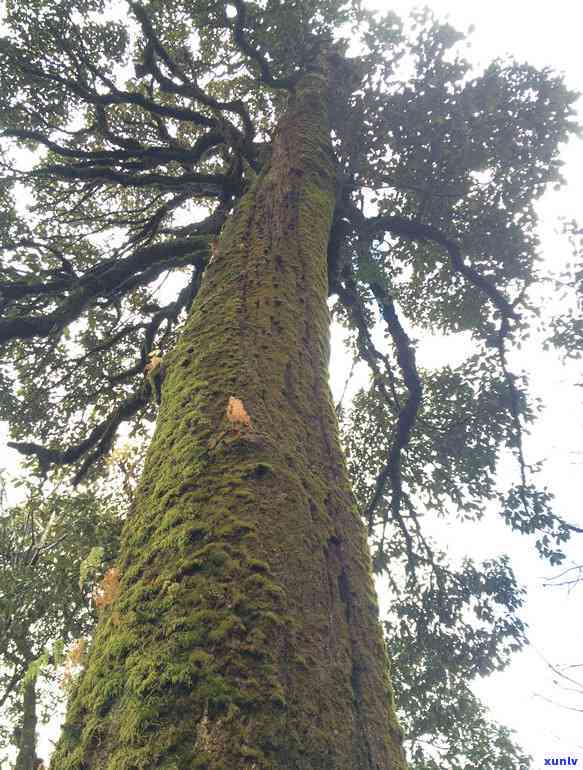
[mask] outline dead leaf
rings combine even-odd
[[[233,424],[246,427],[251,428],[251,419],[245,408],[241,399],[231,396],[228,403],[226,417]]]

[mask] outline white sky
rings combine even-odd
[[[563,692],[555,686],[544,659],[556,664],[583,664],[583,613],[581,609],[583,586],[569,594],[565,588],[544,588],[544,581],[554,572],[537,558],[532,539],[511,533],[500,520],[466,527],[435,528],[435,533],[444,536],[453,557],[467,554],[478,560],[509,552],[519,582],[528,588],[528,602],[523,617],[528,622],[531,647],[516,656],[508,670],[478,682],[474,689],[489,707],[494,718],[515,730],[518,741],[534,758],[533,769],[543,768],[545,757],[577,757],[579,766],[583,765],[583,711],[575,712],[550,703],[545,698],[583,708],[583,699]],[[452,24],[463,31],[473,24],[472,45],[466,55],[479,64],[485,64],[492,58],[509,54],[540,67],[549,66],[564,73],[568,86],[583,93],[583,3],[575,1],[557,0],[551,4],[524,0],[490,0],[486,3],[458,0],[427,0],[427,4],[442,18],[447,15]],[[512,362],[531,371],[531,391],[545,399],[546,411],[526,444],[527,460],[548,458],[544,479],[557,497],[557,511],[575,524],[583,527],[583,514],[580,503],[583,491],[583,417],[582,390],[572,384],[583,379],[580,366],[563,367],[556,356],[544,352],[533,342]],[[575,140],[563,148],[564,172],[569,186],[562,191],[548,193],[540,205],[543,254],[555,270],[568,256],[564,241],[555,235],[558,217],[583,219],[583,141]],[[463,340],[433,338],[419,342],[418,359],[425,365],[441,365],[463,357]],[[406,0],[368,0],[367,6],[404,15],[420,4]],[[583,541],[580,536],[569,546],[569,563],[583,563]],[[336,373],[344,367],[338,338],[332,346]],[[332,378],[335,391],[341,391],[344,375]],[[583,99],[579,101],[581,123],[583,119]],[[583,668],[579,668],[579,680],[583,680]]]
[[[510,553],[519,581],[529,589],[529,601],[524,616],[530,625],[531,648],[517,656],[508,670],[478,683],[475,689],[491,709],[493,717],[517,731],[517,740],[535,757],[534,770],[544,766],[544,756],[579,758],[578,766],[583,765],[583,714],[566,710],[545,701],[536,693],[560,702],[574,702],[554,687],[542,657],[559,664],[582,663],[583,617],[581,610],[582,588],[570,594],[564,589],[542,587],[551,570],[536,557],[532,540],[512,534],[500,523],[472,526],[465,531],[453,527],[446,532],[453,557],[468,553],[478,560],[505,552]],[[487,3],[458,0],[429,0],[429,4],[441,18],[447,14],[451,22],[463,30],[475,25],[469,57],[483,64],[496,56],[508,53],[541,67],[547,65],[564,72],[568,86],[583,92],[583,4],[578,0],[556,0],[552,4],[522,0],[491,0]],[[563,369],[556,358],[531,346],[523,357],[532,372],[531,385],[548,403],[544,416],[527,445],[529,459],[550,458],[545,477],[558,498],[562,513],[575,523],[583,525],[580,501],[583,491],[583,449],[578,438],[583,435],[582,389],[572,387],[573,380],[583,379],[573,368]],[[568,190],[550,193],[540,205],[545,253],[553,265],[567,254],[553,233],[558,215],[583,219],[583,142],[572,142],[563,152]],[[420,342],[418,356],[424,365],[446,363],[459,358],[461,349],[457,339],[441,340],[433,339]],[[338,336],[333,340],[333,386],[337,393],[342,389],[348,360],[342,354]],[[403,15],[419,3],[402,0],[387,2],[368,0],[369,7],[389,8]],[[577,540],[568,551],[574,561],[583,562],[583,541]],[[41,745],[40,753],[45,756],[46,748]],[[578,705],[583,709],[583,696]]]

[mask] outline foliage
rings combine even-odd
[[[88,578],[93,576],[97,570],[101,567],[103,560],[104,550],[102,546],[93,546],[89,552],[86,558],[82,560],[79,569],[79,585],[82,590],[83,585]]]
[[[157,408],[150,380],[142,375],[152,351],[170,352],[196,296],[216,239],[240,198],[269,163],[271,141],[298,78],[327,56],[336,81],[329,100],[337,174],[336,208],[328,247],[330,292],[336,315],[350,331],[356,356],[371,367],[371,387],[356,399],[345,436],[355,491],[374,543],[376,567],[391,570],[395,598],[387,626],[397,668],[396,679],[419,770],[462,761],[461,739],[507,768],[523,761],[503,729],[489,725],[464,683],[506,664],[509,652],[524,644],[519,593],[506,560],[454,568],[436,553],[421,525],[421,515],[439,514],[477,521],[493,507],[511,528],[534,536],[540,555],[557,564],[573,527],[553,511],[550,491],[535,489],[523,450],[521,434],[538,410],[527,398],[525,381],[509,369],[510,349],[526,337],[535,318],[529,293],[541,281],[535,204],[550,184],[561,185],[559,148],[576,129],[573,121],[575,97],[553,72],[502,59],[476,73],[461,54],[462,35],[424,10],[403,23],[392,12],[376,17],[356,2],[172,2],[129,3],[128,17],[102,0],[8,2],[5,35],[0,42],[0,118],[4,174],[0,186],[0,247],[8,258],[0,268],[1,317],[0,418],[8,421],[15,448],[37,462],[42,476],[71,466],[75,482],[98,477],[122,423],[144,443]],[[411,326],[418,332],[470,333],[474,353],[458,367],[426,372],[416,365]],[[81,536],[77,544],[64,540],[48,552],[62,568],[67,595],[98,562],[100,538]],[[37,559],[30,611],[22,626],[46,629],[33,646],[37,656],[47,640],[72,636],[62,617],[46,620],[41,610]],[[558,321],[552,342],[574,353],[579,347],[579,320]],[[508,490],[498,489],[495,471],[508,451],[518,458],[518,482]],[[420,742],[427,734],[442,736],[447,745],[438,760],[425,753]],[[470,732],[453,734],[435,704],[447,704]],[[82,509],[59,497],[53,499],[73,521]],[[33,585],[16,571],[2,579]],[[27,514],[24,509],[9,522],[20,522],[18,540]],[[459,660],[443,656],[452,647],[461,651]],[[388,342],[382,349],[375,341],[381,332]]]
[[[4,508],[0,520],[0,692],[3,714],[0,748],[5,750],[13,735],[11,728],[18,724],[21,716],[23,687],[28,683],[37,684],[42,718],[47,719],[52,716],[58,691],[45,685],[53,681],[56,673],[65,660],[64,646],[88,633],[94,622],[94,611],[90,604],[87,583],[80,581],[80,568],[89,553],[99,549],[102,560],[94,565],[98,575],[103,573],[104,568],[115,556],[123,508],[113,496],[99,498],[92,491],[71,495],[55,490],[47,496],[37,486],[27,485],[23,502]]]
[[[567,358],[574,359],[579,359],[583,351],[583,322],[582,318],[583,304],[583,229],[574,221],[564,223],[564,230],[569,239],[573,255],[571,263],[567,265],[564,274],[555,277],[555,287],[562,305],[560,314],[554,317],[551,325],[552,335],[548,342],[562,350]]]
[[[440,564],[434,572],[439,582],[421,579],[416,593],[404,591],[392,593],[389,609],[389,619],[386,624],[389,647],[394,666],[393,679],[407,740],[412,767],[437,769],[452,767],[474,770],[522,769],[528,760],[512,740],[510,731],[492,722],[469,686],[473,679],[501,669],[508,663],[511,655],[526,643],[525,629],[517,614],[522,604],[522,593],[517,586],[507,559],[503,558],[477,566],[467,561],[457,572]]]
[[[417,515],[437,513],[444,522],[455,520],[458,529],[485,516],[495,497],[496,486],[493,471],[496,461],[497,437],[512,436],[508,414],[500,411],[492,381],[487,376],[483,393],[473,391],[469,374],[480,368],[476,360],[470,360],[455,374],[450,368],[424,375],[428,408],[418,418],[434,427],[433,441],[427,441],[427,424],[421,434],[414,434],[408,449],[407,471],[403,477],[404,489],[403,524],[389,519],[381,530],[372,531],[376,568],[388,578],[387,639],[392,665],[392,676],[412,768],[416,770],[444,770],[450,767],[496,770],[503,767],[519,770],[529,764],[507,729],[492,723],[470,688],[471,680],[505,668],[512,654],[526,644],[526,630],[519,616],[523,598],[507,557],[477,565],[468,560],[456,567],[454,557],[439,552]],[[390,441],[384,407],[373,391],[358,393],[343,431],[355,492],[363,507],[369,497]],[[460,412],[453,412],[444,396],[455,384]],[[407,523],[416,522],[409,533]]]

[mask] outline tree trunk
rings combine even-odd
[[[327,116],[328,86],[326,68],[302,79],[280,124],[268,166],[254,182],[227,223],[179,343],[165,362],[165,378],[157,429],[122,544],[119,594],[103,613],[51,767],[60,770],[404,770],[400,731],[395,719],[364,529],[350,490],[328,386],[329,329],[326,254],[335,200],[335,168]]]
[[[36,702],[36,680],[33,679],[26,682],[23,691],[23,714],[18,743],[18,753],[14,770],[34,770],[36,757],[36,727],[37,723]]]

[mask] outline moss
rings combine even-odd
[[[214,628],[209,632],[209,639],[214,642],[221,640],[236,632],[245,632],[245,627],[241,620],[235,616],[227,616]]]
[[[192,770],[209,770],[211,759],[210,755],[203,751],[200,755],[193,759]]]
[[[256,527],[248,521],[235,517],[231,517],[228,521],[221,526],[217,528],[216,532],[217,536],[225,538],[232,536],[235,537],[256,531]]]
[[[259,770],[404,769],[389,700],[380,630],[374,616],[370,567],[362,526],[355,512],[338,440],[336,423],[327,383],[328,331],[326,252],[335,201],[335,172],[326,115],[326,70],[308,76],[299,85],[282,120],[270,160],[240,202],[221,234],[220,252],[208,269],[180,340],[165,360],[166,376],[158,423],[131,517],[124,532],[120,561],[121,585],[115,604],[118,621],[101,621],[79,686],[68,707],[68,728],[55,752],[52,770],[215,770],[241,768]],[[225,414],[231,396],[241,399],[252,423],[232,431]],[[339,592],[339,575],[345,576],[346,590]]]
[[[259,462],[255,464],[249,470],[247,475],[253,478],[262,478],[270,474],[274,474],[275,470],[273,466],[269,463],[265,462]]]

